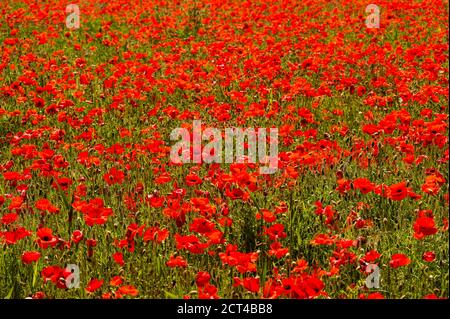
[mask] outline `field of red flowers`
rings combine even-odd
[[[448,80],[449,76],[448,1],[437,0],[340,0],[178,0],[72,0],[79,9],[80,28],[68,28],[67,0],[4,0],[0,2],[0,244],[0,298],[449,298]],[[278,127],[278,169],[274,174],[260,175],[257,163],[174,164],[170,159],[172,129],[192,127],[193,120],[201,120],[205,127]],[[372,3],[380,7],[380,28],[367,28],[365,7]]]

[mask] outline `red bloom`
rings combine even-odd
[[[219,253],[219,256],[223,264],[227,264],[231,266],[235,266],[239,273],[253,272],[257,272],[256,263],[258,257],[258,252],[242,253],[237,251],[237,245],[229,244],[226,248],[226,253]]]
[[[44,292],[40,292],[40,291],[32,295],[32,299],[44,299],[46,297]]]
[[[435,223],[433,218],[427,217],[420,217],[418,218],[417,218],[413,226],[414,230],[414,237],[419,240],[425,237],[425,236],[429,236],[437,233],[438,229],[435,227]]]
[[[292,269],[292,273],[303,273],[306,269],[307,271],[308,266],[308,262],[306,260],[302,259],[298,259],[296,262],[296,266]]]
[[[145,230],[145,231],[143,235],[143,241],[146,242],[152,240],[150,241],[155,241],[159,243],[163,242],[164,240],[168,238],[170,232],[166,229],[160,229],[157,227],[150,227]]]
[[[156,184],[164,184],[170,182],[172,179],[169,173],[165,172],[164,172],[154,180]]]
[[[156,240],[158,243],[162,243],[163,241],[169,237],[169,231],[166,229],[161,229],[156,232]]]
[[[124,264],[124,258],[122,253],[121,252],[117,252],[112,255],[112,256],[115,262],[120,265],[123,266]]]
[[[194,254],[203,254],[204,250],[208,247],[208,243],[201,243],[199,239],[194,235],[180,236],[182,235],[176,234],[175,235],[175,239],[177,243],[177,249],[185,249]]]
[[[72,273],[58,266],[49,266],[42,269],[41,274],[44,280],[44,282],[46,282],[50,281],[56,284],[57,288],[63,289],[67,289],[65,279],[66,281],[67,277]]]
[[[32,234],[31,232],[27,230],[23,227],[18,227],[11,231],[0,232],[0,239],[9,245],[14,244],[19,240],[24,238]]]
[[[209,273],[207,272],[201,271],[197,273],[196,278],[196,283],[198,287],[202,287],[206,285],[210,281],[211,277]]]
[[[288,207],[287,203],[282,201],[283,202],[279,202],[278,206],[275,207],[275,212],[278,214],[286,213],[288,211]]]
[[[199,185],[203,182],[202,181],[197,175],[193,174],[189,174],[188,176],[187,174],[185,181],[186,179],[186,185],[191,186]]]
[[[355,189],[359,189],[362,194],[366,194],[374,190],[375,186],[371,181],[365,178],[358,178],[353,181],[353,185]]]
[[[73,206],[76,210],[81,211],[84,215],[85,222],[89,226],[93,226],[95,223],[100,225],[106,223],[109,216],[113,215],[113,209],[104,207],[103,199],[97,198],[88,202],[84,201],[78,201],[73,204]]]
[[[211,232],[215,230],[215,224],[211,221],[208,220],[204,218],[194,218],[194,219],[190,226],[189,230],[192,232],[196,232],[202,234],[206,234]]]
[[[217,294],[218,289],[215,286],[208,283],[202,287],[198,287],[198,295],[199,299],[218,299],[219,297]]]
[[[436,258],[436,257],[435,253],[431,251],[426,251],[428,252],[424,252],[422,256],[422,259],[427,262],[433,262]]]
[[[35,206],[38,210],[44,211],[55,214],[59,213],[59,209],[52,205],[49,200],[45,199],[38,199],[40,200],[36,201]]]
[[[301,299],[310,299],[315,297],[323,293],[324,283],[318,278],[314,275],[311,276],[306,274],[302,274],[301,276],[292,276],[281,280],[281,285],[273,281],[266,281],[266,285],[264,288],[264,296],[273,298],[274,297],[283,295],[290,298]]]
[[[23,205],[24,199],[22,197],[18,196],[11,198],[11,202],[8,208],[10,211],[15,210],[20,210],[22,207],[22,203]]]
[[[164,197],[161,197],[153,195],[149,195],[146,197],[146,201],[150,204],[151,207],[157,208],[162,206],[164,202]]]
[[[97,243],[98,242],[94,239],[87,239],[86,241],[86,245],[88,249],[87,252],[88,257],[92,257],[94,252],[93,248],[96,247]]]
[[[123,286],[118,289],[118,293],[125,295],[133,296],[137,296],[139,292],[138,291],[134,286],[130,285],[125,285],[127,286]]]
[[[393,200],[399,201],[402,200],[408,196],[408,190],[405,182],[400,182],[402,183],[395,184],[388,187],[387,193],[387,197]]]
[[[123,172],[113,167],[113,168],[110,169],[109,172],[104,175],[103,178],[108,185],[118,184],[122,184],[125,176]]]
[[[275,224],[270,227],[266,229],[265,233],[269,236],[270,240],[275,241],[278,239],[284,238],[287,236],[285,232],[284,231],[284,225],[282,224]]]
[[[50,247],[48,246],[55,247],[58,242],[58,238],[52,234],[52,230],[48,228],[40,228],[36,233],[39,238],[37,240],[39,247],[44,249]]]
[[[258,278],[246,277],[248,278],[244,278],[242,282],[244,288],[253,293],[258,293],[260,288],[260,282],[259,278]]]
[[[392,268],[396,268],[410,264],[411,261],[406,255],[402,254],[393,254],[389,263]]]
[[[434,294],[430,294],[426,295],[422,298],[425,299],[449,299],[447,298],[440,298]]]
[[[9,213],[4,215],[3,215],[0,221],[3,225],[8,225],[13,223],[18,219],[19,215],[15,213]]]
[[[261,212],[256,214],[256,219],[261,219],[261,217],[263,218],[265,222],[270,223],[276,221],[276,216],[270,211],[266,209],[262,209]],[[261,215],[262,212],[262,217]]]
[[[268,252],[268,253],[270,256],[274,256],[279,259],[285,256],[289,253],[289,249],[287,248],[283,248],[281,244],[278,241],[274,242],[270,245],[270,247],[271,248]]]
[[[429,175],[425,178],[425,182],[422,186],[422,191],[428,194],[432,195],[436,195],[438,194],[440,190],[442,185],[444,184],[446,180],[445,179],[439,172],[433,171],[433,173]]]
[[[72,234],[71,238],[73,242],[77,244],[78,243],[84,238],[84,237],[83,233],[79,230],[75,230]]]
[[[359,295],[359,299],[384,299],[384,297],[381,293],[377,292],[373,292],[375,293],[371,293],[366,297],[365,295],[361,294]]]
[[[371,263],[378,259],[381,255],[375,250],[370,250],[372,251],[367,252],[363,258],[366,262]]]
[[[318,234],[311,240],[311,244],[314,245],[333,245],[335,242],[335,236],[333,236],[331,237],[325,234]]]
[[[166,263],[166,265],[171,268],[179,267],[181,268],[185,268],[189,265],[188,264],[181,256],[174,257],[173,255],[169,257],[171,258]]]
[[[33,251],[29,251],[31,252],[24,252],[22,255],[22,262],[25,264],[32,264],[30,263],[35,262],[40,259],[41,254],[39,252]]]
[[[99,289],[103,284],[104,280],[92,279],[91,280],[88,284],[86,288],[86,291],[90,293],[92,293]]]
[[[114,276],[110,281],[110,285],[114,287],[119,286],[123,283],[123,281],[122,277],[118,276]]]
[[[351,184],[350,181],[343,178],[341,178],[337,180],[337,183],[338,185],[336,189],[338,191],[342,194],[344,194],[348,192],[351,188]]]

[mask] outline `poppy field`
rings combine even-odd
[[[0,2],[0,230],[0,298],[14,299],[107,298],[247,299],[251,298],[336,299],[396,299],[449,298],[449,191],[448,182],[449,148],[448,129],[449,77],[448,0],[339,0],[176,0],[72,0],[4,0]],[[201,121],[202,129],[252,128],[277,129],[277,168],[271,174],[261,174],[262,162],[172,162],[173,129],[193,130],[194,121]],[[380,9],[377,13],[365,11],[370,3]],[[376,13],[375,26],[366,18]],[[195,149],[187,156],[196,157]]]

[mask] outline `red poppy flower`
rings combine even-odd
[[[201,271],[197,273],[196,278],[196,284],[198,287],[202,287],[206,285],[210,281],[211,277],[209,273],[207,272]]]
[[[55,247],[58,242],[58,238],[52,234],[52,230],[48,228],[39,228],[36,234],[39,238],[37,240],[39,247],[44,249],[49,247]]]
[[[413,226],[414,230],[414,237],[417,239],[423,239],[424,237],[436,234],[438,230],[435,226],[435,223],[433,218],[427,217],[421,217],[417,218]]]
[[[348,192],[351,188],[351,183],[350,181],[343,178],[339,179],[337,181],[338,186],[336,188],[337,191],[339,191],[339,193],[344,194]]]
[[[186,179],[186,185],[191,186],[199,185],[203,182],[202,181],[197,175],[193,174],[189,174],[188,176],[187,174],[185,181]]]
[[[117,292],[124,295],[135,296],[137,296],[139,292],[138,291],[134,286],[130,285],[126,285],[119,288]]]
[[[202,287],[198,287],[198,298],[201,299],[218,299],[219,297],[217,294],[218,290],[215,286],[208,283]]]
[[[113,297],[112,293],[110,292],[105,292],[104,294],[103,292],[101,298],[107,300],[112,299]]]
[[[170,175],[170,173],[164,172],[159,176],[156,178],[155,178],[154,182],[159,185],[160,184],[164,184],[170,182],[172,179]]]
[[[256,215],[256,219],[260,219],[261,218],[261,214],[262,212],[262,217],[266,223],[271,223],[275,221],[276,221],[276,216],[270,211],[266,209],[261,209],[261,213],[257,213]]]
[[[177,249],[185,249],[194,254],[203,254],[204,250],[208,247],[208,244],[200,242],[200,240],[194,235],[180,236],[182,235],[176,234],[175,235],[175,239],[177,243]]]
[[[104,175],[103,178],[108,185],[121,184],[123,183],[125,175],[122,171],[118,170],[114,167],[110,169],[109,172]]]
[[[388,187],[387,193],[387,197],[393,200],[399,201],[402,200],[408,196],[408,190],[405,182],[400,182],[402,183],[395,184]]]
[[[40,200],[36,201],[35,206],[38,210],[44,211],[55,214],[59,213],[59,209],[52,205],[50,201],[46,199],[38,199]]]
[[[242,253],[237,251],[237,245],[228,244],[226,248],[226,253],[219,253],[219,256],[223,264],[227,264],[231,266],[235,266],[238,272],[242,273],[251,272],[257,272],[256,264],[259,254],[258,252]]]
[[[424,192],[430,195],[437,195],[440,190],[440,188],[438,184],[434,183],[424,183],[421,188],[423,192]]]
[[[188,264],[185,259],[180,256],[174,257],[173,255],[169,257],[171,258],[166,263],[166,265],[171,268],[179,267],[181,268],[185,268],[189,265]]]
[[[41,274],[45,282],[51,281],[55,284],[57,288],[62,289],[66,289],[66,281],[67,277],[71,274],[71,272],[65,269],[58,266],[49,266],[42,269]]]
[[[17,196],[12,198],[9,206],[8,207],[9,211],[18,210],[22,209],[22,207],[24,200],[21,196]]]
[[[0,232],[0,239],[4,242],[9,245],[15,244],[20,240],[26,237],[31,235],[32,233],[24,228],[25,227],[18,227],[11,231]]]
[[[369,263],[372,263],[378,259],[381,255],[375,250],[370,250],[372,251],[367,252],[364,257],[364,260]]]
[[[77,210],[82,212],[84,216],[85,221],[88,226],[92,226],[96,224],[100,225],[106,223],[109,216],[113,215],[112,209],[104,207],[103,199],[99,198],[95,198],[88,202],[84,201],[80,201],[74,202],[72,206]]]
[[[151,207],[157,208],[163,206],[165,200],[164,197],[161,197],[152,195],[148,195],[146,199],[146,201],[148,201]]]
[[[333,245],[335,242],[335,236],[331,236],[331,237],[325,234],[318,234],[311,240],[311,244],[314,245]]]
[[[430,294],[426,295],[422,298],[425,299],[449,299],[447,298],[440,298],[434,294]]]
[[[206,234],[211,232],[215,230],[215,224],[212,222],[204,218],[194,218],[194,219],[190,226],[189,230],[192,232],[196,232],[202,234]]]
[[[384,297],[381,293],[377,292],[373,292],[375,293],[371,293],[366,297],[365,295],[361,294],[359,295],[359,299],[384,299]]]
[[[93,293],[99,289],[103,284],[104,280],[103,279],[101,280],[97,279],[93,278],[95,279],[91,279],[86,288],[86,291],[90,293]]]
[[[428,252],[424,252],[422,256],[422,259],[427,262],[432,262],[434,261],[436,257],[435,253],[431,251],[426,251]]]
[[[84,238],[84,237],[83,233],[79,230],[75,230],[72,234],[71,238],[73,242],[77,244],[78,243]]]
[[[366,194],[374,190],[375,185],[369,180],[365,178],[358,178],[353,181],[353,185],[355,189],[359,189],[362,194]]]
[[[110,281],[110,285],[114,287],[116,286],[120,286],[123,282],[123,280],[121,276],[114,276]]]
[[[281,239],[286,237],[287,236],[285,232],[284,231],[284,225],[282,224],[275,224],[266,229],[265,233],[269,236],[270,240],[275,241],[278,239]]]
[[[32,299],[44,299],[46,296],[44,292],[39,291],[32,295]]]
[[[406,255],[402,254],[393,254],[389,263],[392,268],[396,268],[410,264],[411,261]]]
[[[117,252],[112,255],[112,256],[115,262],[120,265],[123,266],[124,264],[124,260],[123,253],[119,252]]]
[[[253,293],[258,293],[260,289],[260,282],[259,278],[247,277],[243,279],[242,284],[244,288]]]
[[[25,264],[32,264],[30,263],[35,262],[40,259],[41,254],[39,252],[33,251],[29,251],[31,252],[24,252],[22,255],[22,262]]]
[[[436,195],[438,194],[440,190],[442,185],[446,182],[445,178],[439,172],[435,171],[432,172],[432,173],[425,178],[425,182],[422,186],[422,191],[430,195]]]
[[[145,230],[145,231],[143,235],[143,241],[146,242],[151,240],[152,241],[156,241],[157,243],[161,243],[166,239],[169,237],[169,231],[166,229],[160,229],[157,227],[150,227]]]
[[[3,215],[0,221],[3,225],[8,225],[14,223],[19,217],[19,215],[15,213],[9,213],[4,215]]]
[[[270,249],[268,252],[269,256],[274,256],[279,259],[285,256],[289,253],[289,249],[288,248],[284,248],[277,240],[276,242],[274,242],[270,245]]]

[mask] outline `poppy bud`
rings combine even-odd
[[[72,237],[71,238],[74,243],[78,244],[84,237],[83,233],[79,230],[76,230],[72,233]]]

